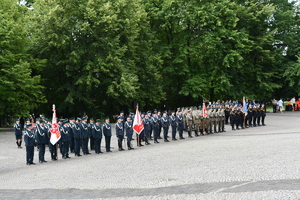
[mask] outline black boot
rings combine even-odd
[[[188,132],[188,137],[191,138],[192,138],[191,132],[189,130]]]
[[[159,143],[157,139],[156,140],[155,138],[154,143]]]
[[[148,145],[152,143],[149,143],[147,137],[143,138],[145,139],[145,144]]]
[[[195,137],[198,137],[199,136],[197,131],[195,129]]]
[[[19,149],[20,147],[19,142],[17,141],[16,143],[18,147]]]

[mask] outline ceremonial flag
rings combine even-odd
[[[203,106],[203,117],[207,117],[208,115],[205,103],[204,102],[202,108]]]
[[[245,97],[243,97],[243,111],[245,114],[246,116],[248,112],[247,107],[245,100]]]
[[[144,128],[144,126],[138,110],[138,105],[136,108],[136,113],[134,119],[133,126],[133,130],[138,134],[142,133],[141,132]]]
[[[53,105],[53,113],[52,122],[52,126],[50,130],[51,133],[50,142],[54,145],[58,142],[61,137],[61,134],[60,134],[57,122],[56,114],[55,105]]]

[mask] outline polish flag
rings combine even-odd
[[[203,117],[207,117],[208,115],[205,103],[204,102],[202,107],[203,109]]]
[[[144,128],[144,126],[140,115],[138,109],[138,105],[136,108],[136,112],[133,124],[133,130],[138,134],[142,133],[141,132]]]
[[[53,113],[52,122],[52,126],[50,130],[51,133],[50,142],[54,145],[58,142],[61,137],[61,134],[60,134],[57,122],[56,114],[55,105],[53,105]]]

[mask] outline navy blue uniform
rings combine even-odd
[[[177,118],[178,130],[180,140],[181,139],[183,139],[183,133],[184,125],[183,118],[182,114],[178,114],[176,118]]]
[[[84,155],[90,154],[88,150],[88,143],[89,135],[88,124],[84,122],[82,122],[81,124],[81,128],[82,144],[82,150]]]
[[[22,131],[21,124],[20,123],[16,123],[14,126],[15,136],[16,136],[16,140],[21,139],[22,139]]]
[[[130,143],[132,139],[133,131],[133,123],[131,119],[130,121],[126,121],[125,123],[125,127],[127,138],[127,142],[128,150],[134,149],[131,147],[131,143]]]
[[[172,139],[175,140],[176,140],[176,132],[177,124],[175,115],[171,115],[169,118],[169,121],[172,128]]]
[[[32,164],[33,164],[34,154],[34,150],[35,140],[33,131],[29,129],[26,129],[24,132],[24,137],[26,149],[26,163],[27,165]]]
[[[95,139],[94,139],[92,131],[93,131],[92,128],[93,126],[94,128],[94,123],[89,123],[88,126],[89,130],[89,134],[90,146],[90,150],[95,150]]]
[[[75,123],[71,122],[69,124],[69,128],[70,142],[70,152],[73,153],[75,152],[75,147],[74,134],[73,129],[75,128],[73,128],[75,125]]]
[[[81,125],[80,123],[76,123],[73,125],[72,123],[72,130],[74,137],[74,148],[75,156],[81,156],[80,154],[80,150],[81,134]]]
[[[61,144],[62,154],[62,158],[67,159],[65,158],[70,158],[69,155],[69,150],[70,140],[69,127],[67,125],[63,125],[60,129],[61,137]]]
[[[39,161],[40,163],[45,161],[44,157],[45,153],[45,146],[47,142],[47,129],[43,126],[41,125],[36,127],[36,134],[35,136],[39,150]]]
[[[92,135],[94,140],[94,145],[95,153],[100,154],[98,153],[103,153],[101,152],[101,148],[102,132],[102,128],[100,124],[91,124]]]
[[[118,143],[119,151],[124,150],[122,146],[122,142],[124,138],[124,134],[123,123],[121,122],[117,122],[116,125],[116,134],[118,138]]]
[[[110,148],[111,138],[112,134],[111,131],[111,127],[110,123],[104,123],[103,126],[103,133],[105,137],[106,152],[110,152],[111,151]]]
[[[168,136],[169,123],[168,116],[163,116],[161,119],[161,123],[163,128],[164,134],[164,141],[168,142],[167,138]]]
[[[144,125],[145,135],[147,138],[150,138],[150,134],[151,128],[150,119],[148,116],[144,118],[143,121]]]
[[[154,142],[156,143],[160,143],[157,141],[159,134],[159,125],[160,127],[158,119],[156,116],[152,116],[151,120],[151,124],[153,128],[154,134]]]

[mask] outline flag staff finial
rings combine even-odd
[[[55,110],[55,104],[52,105],[53,110]]]

